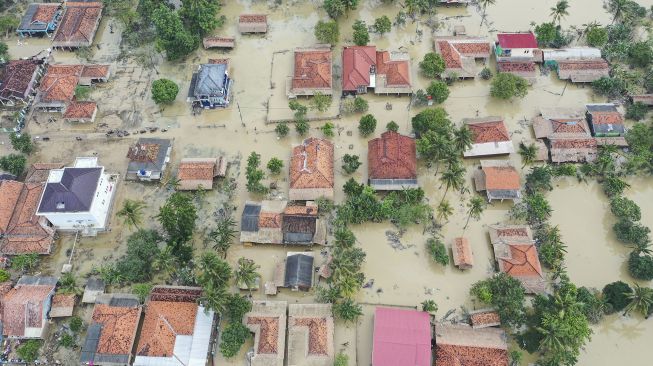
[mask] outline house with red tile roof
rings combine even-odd
[[[430,315],[426,312],[416,310],[384,307],[376,307],[374,317],[372,360],[372,366],[395,366],[399,365],[426,366],[433,365],[431,346],[432,331],[430,321]]]
[[[505,332],[501,329],[497,328],[493,328],[475,329],[467,325],[438,323],[435,327],[435,365],[440,366],[508,366],[509,362],[507,339]]]
[[[469,269],[473,267],[474,260],[473,259],[473,254],[470,243],[467,238],[459,237],[454,239],[453,246],[452,245],[453,259],[454,265],[460,269]]]
[[[31,59],[26,60],[11,60],[0,69],[0,101],[3,105],[12,106],[18,103],[25,103],[31,96],[35,89],[37,83],[43,72],[43,60]]]
[[[265,200],[260,202],[246,201],[241,220],[240,242],[245,243],[307,245],[317,244],[326,245],[327,228],[325,220],[319,217],[317,204],[308,200],[305,205],[288,205],[288,201]]]
[[[102,16],[102,12],[103,6],[102,2],[76,2],[68,1],[64,3],[64,13],[61,21],[53,38],[52,44],[54,48],[62,48],[71,49],[91,46]]]
[[[343,48],[342,59],[342,95],[366,94],[369,88],[374,89],[375,94],[408,94],[412,93],[410,75],[410,60],[407,54],[399,52],[377,51],[375,46],[348,46]]]
[[[0,202],[4,202],[0,207],[0,253],[4,255],[15,255],[31,253],[50,254],[55,232],[47,218],[36,215],[40,198],[44,189],[44,183],[25,183],[9,180],[0,180]]]
[[[197,303],[202,293],[202,289],[198,287],[172,286],[154,286],[145,307],[145,315],[136,348],[136,356],[132,365],[136,366],[171,365],[204,366],[210,354],[211,335],[214,327],[214,312],[205,308]]]
[[[243,323],[254,335],[254,339],[253,354],[250,359],[250,366],[284,366],[286,326],[287,318],[286,313],[287,305],[287,301],[253,301],[251,311],[246,313],[243,319]]]
[[[490,117],[470,118],[464,119],[463,122],[472,133],[472,146],[462,153],[464,157],[477,157],[497,155],[504,155],[514,153],[514,147],[512,141],[505,124],[503,118],[495,116],[488,116]]]
[[[332,50],[328,47],[317,47],[313,48],[299,48],[294,50],[294,64],[293,75],[287,88],[287,94],[289,98],[294,98],[298,96],[311,96],[320,93],[324,95],[332,95],[333,91],[332,82]]]
[[[499,315],[497,311],[492,309],[479,309],[481,310],[476,310],[469,313],[470,321],[472,328],[477,329],[499,326],[501,325],[501,320]]]
[[[405,136],[393,131],[386,131],[378,138],[373,139],[368,142],[368,181],[371,187],[380,191],[401,190],[407,188],[418,188],[416,166],[417,165],[415,140],[409,136]]]
[[[324,198],[333,199],[334,195],[334,147],[332,142],[326,139],[312,137],[304,140],[302,144],[294,147],[292,151],[289,170],[290,170],[289,199],[302,201],[315,200],[322,197]]]
[[[497,61],[535,61],[540,54],[536,38],[534,34],[530,32],[504,33],[500,33],[496,36],[498,40],[495,45],[495,53],[497,57]]]
[[[57,278],[51,277],[22,276],[14,287],[3,296],[1,302],[3,306],[2,313],[2,332],[4,336],[11,338],[34,338],[38,339],[43,337],[46,331],[48,323],[47,318],[57,282]]]
[[[533,119],[533,127],[536,139],[541,139],[545,141],[549,150],[550,158],[552,162],[590,162],[595,160],[598,152],[596,139],[592,138],[590,129],[585,116],[578,112],[573,110],[555,109],[542,109],[541,114]]]
[[[532,238],[530,230],[527,226],[519,225],[491,225],[489,228],[490,237],[499,271],[503,272],[520,281],[525,289],[526,293],[540,294],[546,292],[547,286],[543,272],[541,267],[535,242]]]
[[[238,29],[241,34],[254,33],[266,33],[268,29],[267,19],[267,15],[263,14],[243,14],[239,16]]]
[[[591,162],[596,160],[598,153],[597,140],[593,138],[582,138],[578,139],[572,138],[551,138],[549,141],[550,160],[555,163],[566,163],[564,162],[578,163]]]
[[[532,61],[497,61],[497,68],[498,72],[503,73],[509,73],[524,78],[531,84],[535,81],[537,74],[537,65]]]
[[[625,135],[624,117],[618,110],[616,105],[611,103],[604,103],[600,104],[587,104],[585,115],[593,136],[598,137],[618,137]]]
[[[331,304],[289,304],[288,311],[288,364],[300,366],[332,366],[334,362],[334,321],[332,313]]]
[[[519,174],[509,161],[501,160],[480,160],[480,168],[474,172],[473,178],[476,191],[480,192],[485,191],[490,202],[493,200],[510,200],[517,201],[521,199],[521,187]]]
[[[491,48],[490,43],[487,39],[478,37],[459,36],[449,37],[451,36],[435,37],[434,43],[436,52],[441,55],[445,63],[445,69],[443,73],[445,77],[453,75],[459,78],[474,78],[478,73],[477,60],[483,60],[484,64],[489,59],[491,52]]]
[[[111,294],[99,296],[96,300],[85,340],[82,345],[80,361],[84,365],[112,366],[126,365],[130,364],[137,331],[140,320],[142,309],[138,300],[133,294]]]
[[[97,114],[98,109],[96,102],[90,101],[72,101],[67,107],[64,112],[62,116],[64,121],[72,123],[74,122],[81,123],[90,123],[94,122]]]
[[[542,50],[542,59],[545,64],[557,70],[558,77],[563,80],[570,80],[575,83],[583,82],[584,83],[592,82],[600,78],[609,76],[609,65],[601,56],[601,50],[597,48],[585,47],[571,47],[562,49],[548,49]]]
[[[213,186],[213,179],[217,177],[224,177],[226,173],[227,163],[223,157],[217,158],[185,158],[181,160],[178,170],[177,179],[180,181],[177,190],[197,190],[201,188],[205,190],[211,190]]]

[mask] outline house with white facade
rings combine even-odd
[[[96,157],[76,158],[74,166],[51,170],[40,200],[37,215],[46,217],[58,230],[67,231],[81,231],[82,235],[92,236],[107,229],[109,213],[111,208],[117,182],[117,175],[111,175],[105,172],[104,167],[98,165]]]

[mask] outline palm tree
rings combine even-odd
[[[242,257],[238,259],[238,267],[234,273],[234,281],[239,288],[243,284],[251,292],[254,287],[256,286],[256,282],[260,275],[257,271],[260,267],[253,260]]]
[[[438,220],[442,218],[446,221],[448,221],[448,219],[453,213],[453,209],[451,205],[450,205],[448,201],[441,201],[437,207],[436,210],[438,214],[437,216]]]
[[[541,339],[539,347],[541,351],[555,352],[564,349],[563,343],[559,335],[561,331],[562,326],[558,317],[557,317],[552,314],[544,314],[541,327],[536,327],[537,331],[542,334],[543,338]]]
[[[446,170],[442,175],[440,179],[442,183],[440,187],[445,184],[446,188],[441,201],[442,202],[446,196],[447,193],[450,188],[454,188],[455,190],[459,190],[463,187],[464,183],[464,176],[465,170],[459,164],[449,165],[449,169]]]
[[[472,146],[473,135],[470,129],[466,126],[462,126],[460,129],[454,130],[454,136],[453,140],[455,149],[460,153],[462,153],[467,150]]]
[[[624,11],[628,5],[629,1],[630,0],[610,0],[608,4],[608,9],[613,15],[613,19],[612,23],[613,23],[619,18],[622,16]]]
[[[160,271],[164,273],[169,274],[174,273],[177,267],[176,258],[173,254],[172,250],[173,250],[172,246],[168,245],[155,256],[152,263],[152,268],[157,271]]]
[[[480,219],[480,216],[486,207],[486,201],[481,198],[482,197],[477,196],[473,196],[467,205],[468,209],[468,217],[465,224],[464,231],[468,225],[469,221],[472,216],[476,220]]]
[[[81,295],[83,292],[80,287],[77,286],[76,279],[74,275],[70,272],[63,274],[59,281],[59,287],[58,292],[65,294]]]
[[[223,314],[226,309],[229,299],[229,294],[224,286],[216,286],[211,283],[209,283],[203,287],[202,295],[199,299],[200,303],[204,306],[206,310],[212,310],[217,313]]]
[[[551,15],[553,19],[553,22],[556,23],[557,22],[559,26],[561,21],[561,19],[569,15],[568,11],[566,10],[570,7],[569,6],[568,0],[559,0],[554,7],[551,8]]]
[[[647,319],[650,314],[650,310],[653,305],[653,289],[646,287],[642,287],[638,284],[635,284],[632,292],[627,294],[628,297],[631,301],[626,307],[624,311],[624,315],[628,314],[634,310],[640,313]]]
[[[139,225],[142,221],[143,210],[146,206],[143,201],[138,201],[126,199],[121,210],[117,212],[118,217],[123,217],[125,224],[130,228],[134,227],[139,230]]]
[[[237,232],[234,228],[236,224],[235,220],[230,216],[228,216],[219,221],[216,228],[209,233],[209,237],[213,242],[213,249],[215,250],[225,258],[228,250],[231,244],[237,233]]]
[[[533,163],[537,157],[538,149],[535,144],[526,145],[524,142],[520,142],[519,146],[519,150],[518,152],[522,159],[523,164],[522,169],[527,165]]]
[[[198,265],[198,282],[204,286],[212,285],[214,287],[226,287],[232,275],[231,269],[228,264],[228,263],[221,259],[214,252],[205,252],[200,257]]]
[[[482,25],[486,17],[486,8],[490,5],[494,5],[496,1],[497,0],[478,0],[478,4],[481,6],[483,11],[482,15],[481,24]]]
[[[356,277],[350,274],[342,277],[339,279],[337,286],[338,291],[341,297],[347,298],[351,298],[359,291],[360,285]]]

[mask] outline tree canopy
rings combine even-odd
[[[325,21],[320,20],[317,23],[314,30],[314,34],[318,41],[322,43],[326,43],[332,45],[337,43],[339,38],[339,28],[338,24],[335,20]]]
[[[167,79],[159,79],[152,82],[152,98],[156,104],[166,104],[171,103],[175,100],[177,95],[179,91],[179,88],[177,84],[171,80]]]
[[[423,59],[419,64],[420,71],[427,77],[432,78],[437,78],[443,73],[445,68],[445,64],[442,56],[434,52],[430,52],[425,55]]]
[[[499,73],[492,80],[490,93],[492,97],[508,100],[516,97],[523,98],[528,93],[528,82],[523,78],[519,76],[508,73]]]
[[[365,22],[361,20],[356,20],[352,26],[353,30],[353,39],[355,44],[359,46],[364,46],[368,44],[370,40],[370,38],[367,26]]]

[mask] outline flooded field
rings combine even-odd
[[[197,255],[206,249],[202,237],[212,224],[213,212],[226,204],[235,205],[238,219],[245,200],[262,199],[245,191],[245,179],[239,166],[253,150],[261,154],[263,163],[276,156],[288,165],[291,147],[302,140],[293,130],[287,138],[278,139],[267,120],[291,116],[285,97],[285,81],[292,72],[292,49],[314,45],[313,26],[318,20],[328,18],[316,1],[285,0],[276,7],[265,1],[229,0],[220,12],[228,18],[223,28],[215,31],[215,35],[236,37],[236,48],[229,52],[199,50],[183,62],[171,64],[152,53],[155,68],[149,70],[128,57],[119,60],[120,27],[115,19],[103,19],[90,61],[111,64],[114,76],[108,83],[94,88],[90,97],[99,104],[98,120],[92,125],[66,125],[58,115],[35,113],[28,118],[27,131],[34,136],[50,136],[50,142],[41,142],[31,161],[71,163],[76,156],[97,156],[108,172],[125,175],[127,149],[140,135],[109,139],[103,134],[109,127],[134,131],[146,125],[169,129],[146,135],[174,139],[171,175],[182,158],[226,155],[232,163],[229,173],[238,184],[234,202],[228,203],[224,193],[218,188],[208,193],[200,209],[199,230],[194,240]],[[366,313],[356,325],[337,324],[335,350],[343,349],[358,366],[371,364],[372,314],[375,304],[414,307],[427,298],[438,302],[440,319],[450,310],[473,309],[478,306],[468,296],[470,285],[493,274],[493,257],[486,226],[506,221],[510,203],[493,203],[476,223],[472,220],[464,233],[472,245],[476,266],[466,272],[433,264],[427,254],[422,226],[411,227],[401,238],[401,247],[393,248],[385,235],[396,230],[390,223],[361,225],[352,227],[367,257],[363,272],[374,285],[360,291],[358,298]],[[618,280],[632,282],[624,267],[629,250],[615,240],[611,229],[614,219],[600,187],[568,179],[559,181],[548,197],[554,209],[552,223],[558,225],[568,247],[567,268],[572,281],[581,286],[601,288],[607,283]],[[424,89],[429,81],[418,74],[417,63],[432,47],[432,35],[450,35],[454,25],[465,25],[468,33],[495,38],[496,31],[529,30],[531,22],[549,21],[549,9],[556,1],[501,0],[487,8],[488,25],[482,24],[478,8],[439,8],[436,18],[440,27],[432,31],[425,23],[408,21],[405,27],[394,29],[382,37],[371,33],[371,43],[382,49],[407,51],[412,58],[413,89]],[[489,98],[489,81],[474,80],[455,83],[444,106],[455,124],[467,117],[494,115],[503,116],[515,143],[532,139],[530,120],[540,108],[556,106],[582,108],[586,102],[603,102],[588,89],[559,81],[555,75],[540,75],[524,99],[506,102]],[[72,262],[79,279],[89,274],[93,266],[118,258],[125,250],[124,238],[131,232],[114,215],[125,199],[143,199],[148,206],[144,222],[156,227],[154,216],[170,192],[165,186],[120,181],[109,232],[94,238],[80,238]],[[578,364],[588,366],[622,363],[641,366],[653,355],[649,347],[653,323],[634,316],[627,318],[614,314],[598,325]],[[231,107],[193,115],[185,97],[194,70],[209,58],[230,58],[230,72],[235,82]],[[360,137],[357,128],[360,114],[335,119],[336,201],[343,200],[342,186],[349,177],[340,173],[341,158],[346,153],[359,155],[363,164],[353,177],[362,182],[367,179],[367,139]],[[351,23],[360,18],[370,23],[382,14],[394,19],[400,8],[396,5],[382,5],[380,1],[361,1],[359,8],[340,21],[341,42],[334,50],[336,96],[340,95],[340,46],[351,43]],[[410,108],[408,98],[365,96],[378,121],[377,136],[391,120],[399,124],[401,133],[410,133],[410,118],[422,109]],[[232,265],[241,256],[256,260],[264,282],[273,275],[275,264],[294,248],[270,246],[245,247],[235,243],[227,257]],[[599,0],[573,0],[562,27],[597,21],[605,25],[612,21]],[[469,193],[448,192],[447,197],[456,210],[441,232],[447,246],[464,231]],[[642,207],[642,223],[653,228],[653,178],[634,179],[627,195]],[[177,82],[181,88],[176,102],[161,109],[150,100],[149,84],[161,76]],[[240,13],[267,13],[270,27],[266,35],[239,35],[235,23]],[[52,256],[45,261],[44,273],[58,274],[74,242],[74,236],[63,235]],[[419,166],[419,180],[432,206],[438,205],[444,192],[432,170]],[[29,39],[21,45],[14,36],[7,41],[13,57],[31,56],[50,46],[47,39]],[[283,291],[275,298],[292,302],[314,302],[313,294]],[[288,197],[287,169],[276,181],[278,188],[274,197]],[[473,191],[471,176],[479,161],[471,158],[464,163],[467,169],[466,187]],[[54,51],[54,60],[60,63],[78,62],[74,53]],[[219,365],[242,365],[247,344],[233,360],[215,359]],[[312,122],[310,136],[321,136],[322,122]],[[1,135],[0,155],[10,152],[6,136]],[[336,116],[340,99],[336,97],[331,110],[322,115]],[[509,158],[518,168],[522,165],[517,153]],[[312,249],[318,259],[321,264],[320,248]],[[638,1],[648,8],[653,0]],[[265,298],[261,291],[254,298]],[[388,102],[393,110],[385,110]],[[108,127],[96,127],[105,122]]]

